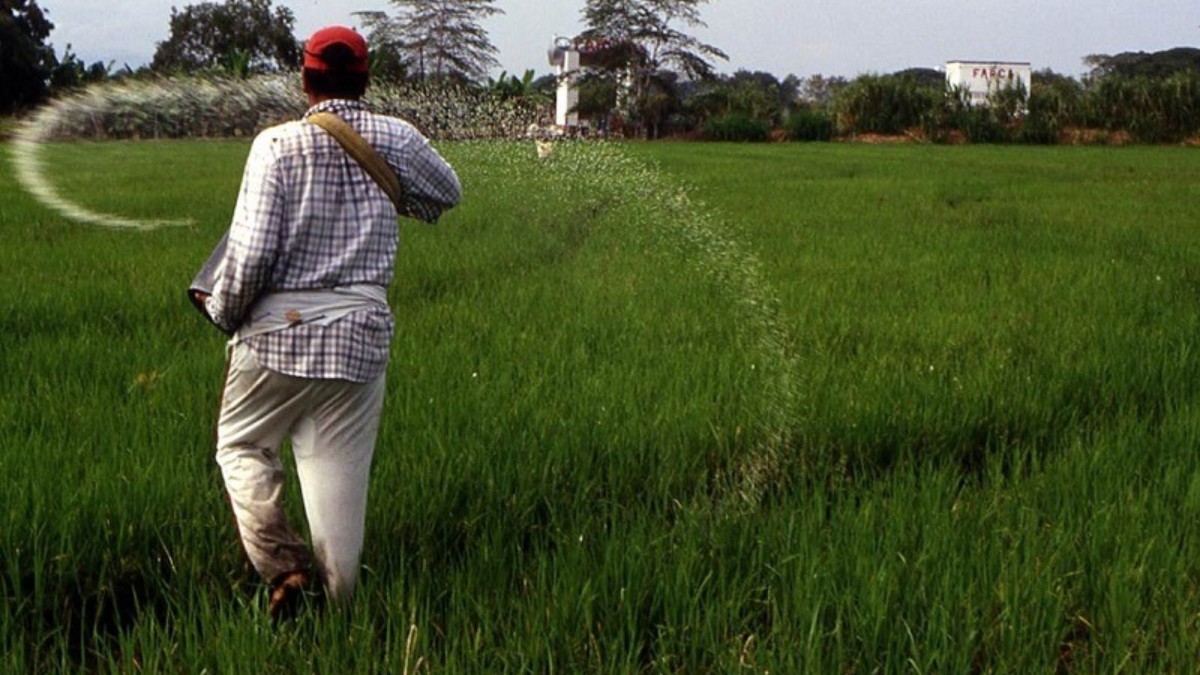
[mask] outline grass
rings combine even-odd
[[[955,451],[939,438],[972,438],[1005,444],[1005,438],[1052,441],[1079,428],[1077,421],[1101,423],[1151,411],[1188,393],[1196,363],[1187,351],[1196,328],[1195,225],[1183,205],[1195,196],[1198,166],[1193,153],[1162,148],[1109,152],[1095,149],[961,148],[862,148],[845,146],[760,152],[739,146],[699,154],[668,146],[651,150],[667,169],[674,167],[705,201],[726,214],[763,261],[768,279],[778,290],[801,361],[799,390],[811,393],[802,404],[821,409],[810,417],[820,444],[851,442],[853,454],[884,452],[898,431],[907,436],[904,445],[926,445],[921,436],[932,434],[929,451]],[[921,403],[895,410],[894,402]]]
[[[181,290],[230,218],[245,143],[112,143],[51,146],[56,184],[92,208],[145,217],[192,217],[196,226],[143,233],[97,230],[65,222],[4,182],[0,355],[0,473],[7,477],[0,514],[0,669],[15,671],[408,672],[1175,672],[1191,668],[1199,645],[1196,590],[1200,493],[1197,319],[1196,155],[1171,149],[677,145],[563,146],[548,165],[522,145],[463,143],[443,147],[464,178],[468,200],[435,228],[406,223],[392,303],[399,323],[373,480],[364,577],[354,611],[316,616],[273,630],[260,611],[262,594],[239,553],[210,449],[223,355],[221,339],[188,308]]]

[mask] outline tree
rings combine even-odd
[[[368,31],[367,36],[371,77],[373,81],[399,82],[408,78],[408,69],[404,54],[391,36],[397,28],[385,12],[379,11],[360,11],[353,13]]]
[[[909,80],[919,86],[935,88],[942,88],[946,86],[946,74],[941,71],[929,68],[917,67],[913,67],[893,73],[895,77]]]
[[[67,90],[92,83],[105,81],[111,77],[114,63],[106,64],[100,61],[93,62],[89,67],[72,51],[72,47],[69,43],[64,51],[63,56],[59,58],[50,75],[50,86],[56,92],[63,90]]]
[[[479,21],[502,12],[492,0],[390,0],[400,11],[394,18],[382,12],[367,12],[359,13],[369,31],[370,42],[375,49],[396,54],[401,65],[411,78],[478,83],[484,81],[489,71],[500,65],[495,56],[498,52]]]
[[[537,106],[549,105],[554,102],[553,75],[548,80],[543,78],[536,78],[533,69],[527,69],[521,77],[514,75],[508,75],[507,71],[502,72],[497,79],[488,78],[488,89],[494,95],[504,100],[516,99]]]
[[[1097,54],[1090,55],[1084,58],[1084,63],[1091,68],[1090,76],[1093,80],[1112,75],[1116,75],[1129,78],[1144,77],[1155,79],[1165,78],[1180,72],[1195,72],[1200,69],[1200,49],[1184,47],[1179,47],[1154,53],[1136,52],[1126,52],[1115,55]]]
[[[221,69],[238,74],[293,69],[299,65],[301,46],[294,35],[294,14],[286,7],[272,8],[271,0],[226,0],[222,3],[208,2],[187,6],[181,12],[173,7],[170,22],[170,38],[159,43],[151,66],[154,71],[178,71],[193,72],[212,69]]]
[[[617,104],[617,88],[615,82],[609,78],[603,77],[596,73],[585,73],[577,82],[579,97],[574,109],[581,118],[594,119],[598,120],[606,117],[613,111]]]
[[[35,0],[0,0],[0,111],[7,112],[36,104],[47,96],[49,76],[57,64],[53,50],[44,43],[54,27]]]
[[[690,107],[703,118],[723,117],[732,115],[774,124],[781,118],[783,108],[780,95],[780,81],[769,73],[739,70],[731,76],[718,77],[700,84],[689,101]]]
[[[920,128],[946,100],[946,90],[944,81],[937,86],[923,85],[913,78],[890,75],[883,76],[869,74],[860,76],[846,86],[834,100],[840,127],[845,131],[859,133],[901,134],[912,128]]]
[[[815,74],[803,80],[800,86],[799,99],[811,107],[826,108],[832,105],[837,94],[847,87],[849,82],[846,78],[839,76],[826,77],[820,74]]]
[[[714,59],[727,60],[727,55],[717,47],[704,43],[675,27],[680,24],[687,27],[704,27],[698,8],[709,0],[588,0],[582,14],[587,28],[580,38],[625,47],[625,57],[621,62],[604,64],[599,67],[613,80],[629,92],[622,112],[647,133],[653,121],[659,119],[666,104],[663,98],[671,87],[662,86],[676,78],[665,72],[670,68],[686,79],[709,79],[715,76]]]
[[[1055,72],[1049,68],[1033,71],[1027,107],[1018,137],[1020,141],[1027,143],[1053,144],[1058,142],[1064,130],[1080,121],[1084,89],[1082,85],[1072,77]]]

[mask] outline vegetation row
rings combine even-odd
[[[56,186],[94,209],[144,217],[191,216],[196,225],[139,232],[84,227],[54,215],[1,176],[0,263],[13,281],[0,288],[0,436],[10,441],[0,456],[0,672],[672,673],[785,672],[1173,673],[1192,670],[1200,645],[1194,580],[1200,576],[1200,454],[1200,318],[1192,152],[1176,148],[1090,149],[850,145],[563,144],[544,161],[526,143],[442,143],[470,196],[435,229],[408,223],[391,301],[400,322],[373,481],[363,584],[353,612],[314,614],[272,629],[237,542],[211,452],[224,342],[187,305],[179,291],[230,219],[247,142],[44,143]]]
[[[1200,134],[1200,50],[1184,46],[1156,53],[1095,54],[1083,58],[1090,71],[1081,80],[1046,70],[1035,71],[1030,90],[997,90],[985,105],[973,105],[964,92],[947,88],[943,72],[917,67],[889,75],[869,73],[854,78],[786,75],[744,71],[721,75],[715,65],[728,55],[687,32],[703,25],[699,10],[708,0],[586,0],[581,11],[583,44],[606,46],[589,54],[581,75],[578,112],[589,130],[624,137],[762,141],[774,139],[825,140],[873,135],[901,136],[933,142],[1018,143],[1178,143]],[[376,100],[387,111],[422,115],[419,125],[444,138],[468,128],[467,136],[510,135],[524,131],[510,119],[515,105],[518,121],[550,122],[558,79],[554,74],[488,75],[499,69],[498,53],[480,22],[503,11],[494,1],[446,0],[437,3],[391,0],[392,11],[366,11],[354,15],[369,36]],[[59,57],[45,43],[53,27],[35,0],[22,0],[0,9],[0,20],[15,48],[0,54],[0,111],[20,111],[95,83],[124,80],[185,83],[189,77],[244,79],[266,74],[286,77],[297,69],[300,50],[291,10],[267,0],[225,0],[172,8],[168,40],[158,43],[152,63],[135,69],[97,62],[88,66],[68,49]],[[131,118],[97,122],[87,136],[201,136],[250,133],[265,119],[252,102],[219,103],[213,110],[232,119],[197,120],[186,109],[181,120],[162,118],[171,108],[150,114],[120,104],[110,114]],[[482,109],[487,124],[466,123],[463,111]],[[410,100],[425,95],[446,100],[410,105]],[[206,89],[179,93],[176,97],[204,97]],[[250,96],[266,94],[271,105],[277,93],[258,88]],[[229,87],[222,96],[242,96]],[[303,104],[288,103],[289,112]]]

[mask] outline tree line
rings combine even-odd
[[[796,117],[822,122],[825,134],[858,135],[864,134],[907,135],[934,142],[1032,143],[1037,144],[1074,143],[1179,142],[1200,136],[1200,49],[1178,48],[1160,52],[1089,56],[1085,60],[1093,69],[1080,79],[1045,70],[1034,71],[1029,89],[1013,86],[992,91],[985,105],[973,105],[967,91],[948,87],[941,72],[916,69],[888,75],[866,75],[844,83],[825,105],[810,105]]]
[[[605,47],[591,56],[581,78],[578,112],[593,127],[644,138],[681,137],[747,141],[774,139],[821,140],[866,134],[907,135],[934,141],[1050,143],[1077,140],[1131,139],[1148,142],[1177,141],[1200,133],[1200,49],[1181,48],[1150,54],[1089,55],[1083,60],[1091,71],[1079,79],[1044,70],[1036,72],[1030,90],[1000,90],[987,105],[972,105],[965,92],[948,88],[940,71],[916,68],[885,75],[867,74],[852,79],[815,75],[805,78],[742,70],[720,75],[715,65],[728,57],[719,47],[701,42],[689,32],[704,25],[700,9],[710,0],[586,0],[581,13],[585,29],[579,40]],[[293,11],[268,0],[221,0],[171,8],[169,37],[158,44],[151,64],[135,69],[99,62],[87,65],[67,48],[60,57],[45,43],[54,26],[36,0],[0,0],[0,113],[26,108],[71,88],[109,79],[189,74],[216,74],[235,77],[297,69],[303,45],[295,35]],[[499,67],[497,52],[481,22],[503,11],[494,0],[391,0],[392,11],[366,11],[355,14],[369,38],[374,78],[383,83],[446,83],[550,108],[558,82],[553,74],[489,75]]]

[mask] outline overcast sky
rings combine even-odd
[[[730,73],[739,69],[767,71],[777,76],[822,74],[850,77],[865,73],[888,73],[911,67],[939,67],[949,60],[1029,61],[1035,69],[1047,68],[1074,76],[1086,71],[1081,59],[1088,54],[1162,50],[1178,46],[1200,46],[1200,1],[1191,0],[998,0],[975,2],[952,0],[713,0],[700,10],[708,28],[684,28],[686,32],[729,53],[730,61],[717,63],[719,71]],[[68,43],[86,63],[101,61],[136,67],[149,62],[158,43],[168,38],[170,9],[200,3],[194,0],[37,0],[56,26],[49,40],[60,56]],[[573,35],[581,30],[580,15],[585,0],[499,0],[495,5],[506,12],[484,22],[503,68],[513,74],[532,68],[538,75],[550,72],[545,53],[555,35]],[[296,30],[301,40],[319,27],[334,23],[357,26],[354,11],[393,9],[386,0],[275,0],[274,5],[290,7],[296,15]]]

